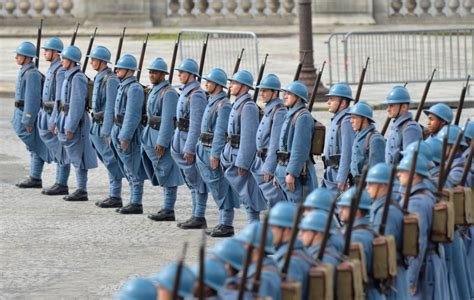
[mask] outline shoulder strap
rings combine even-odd
[[[52,82],[50,91],[52,91],[51,95],[49,100],[51,101],[55,101],[56,93],[56,84],[57,82],[56,77],[58,72],[61,67],[61,64],[57,64],[59,65],[54,70],[52,76]]]
[[[223,97],[218,103],[214,105],[212,112],[212,117],[208,118],[208,125],[207,123],[208,132],[212,132],[211,126],[211,122],[215,119],[215,115],[217,115],[219,110],[227,103],[229,103],[229,100],[226,98],[228,97]]]
[[[104,77],[101,83],[101,88],[102,90],[105,86],[106,87],[107,82],[110,77],[114,74],[112,70],[110,68],[109,70]]]
[[[80,70],[81,69],[78,69],[74,71],[70,76],[67,81],[68,89],[68,95],[66,96],[70,97],[72,88],[72,84],[71,84],[74,77]],[[87,99],[86,100],[86,106],[87,104]],[[85,96],[87,97],[87,95]],[[64,101],[66,101],[65,99]]]
[[[410,121],[412,120],[408,119],[403,122],[402,122],[401,126],[401,130],[399,131],[400,133],[400,142],[398,146],[398,147],[403,149],[403,133],[409,122]]]
[[[368,134],[365,141],[365,147],[366,155],[370,154],[369,153],[370,144],[372,137],[376,134],[378,134],[378,132],[374,127]]]
[[[250,98],[242,102],[240,106],[239,107],[237,117],[237,126],[239,134],[240,134],[241,124],[241,114],[245,105],[249,102],[252,101],[252,102],[254,101]]]
[[[336,154],[338,154],[340,153],[339,148],[340,144],[339,141],[342,137],[341,136],[341,129],[342,123],[344,119],[348,114],[349,113],[344,113],[341,117],[337,123],[336,130]]]
[[[305,108],[303,108],[301,109],[295,113],[295,114],[292,119],[291,124],[294,128],[296,126],[296,122],[299,116],[306,111],[308,110]]]

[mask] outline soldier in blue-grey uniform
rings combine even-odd
[[[402,253],[402,244],[403,234],[402,230],[403,214],[401,207],[398,204],[398,199],[394,199],[392,195],[391,199],[387,219],[385,226],[385,235],[394,237],[397,245],[397,264],[398,268],[397,277],[393,279],[392,283],[395,288],[387,290],[386,299],[407,299],[409,298],[406,274]],[[372,201],[370,209],[370,221],[375,231],[379,233],[385,204],[387,200],[388,186],[390,184],[391,166],[385,163],[379,163],[370,168],[366,180],[367,184],[366,189]]]
[[[179,78],[181,85],[181,93],[178,101],[176,114],[177,124],[172,142],[171,150],[172,156],[181,171],[185,181],[191,192],[192,204],[192,216],[187,220],[181,223],[178,223],[178,227],[185,229],[194,229],[207,228],[207,223],[205,217],[205,213],[208,195],[206,185],[201,176],[196,166],[196,147],[200,134],[201,122],[207,103],[206,94],[200,86],[198,64],[192,59],[184,59],[177,68]]]
[[[372,201],[365,188],[362,192],[356,212],[355,220],[352,228],[351,243],[356,242],[362,244],[365,256],[367,274],[368,276],[368,282],[364,284],[364,288],[366,299],[385,299],[385,297],[377,288],[374,283],[375,283],[372,273],[372,242],[376,234],[372,228],[369,211],[370,211]],[[337,204],[340,210],[340,217],[342,222],[348,222],[349,218],[352,200],[356,196],[357,190],[355,185],[348,190],[341,194],[339,202]]]
[[[446,125],[451,124],[453,118],[453,114],[452,110],[449,106],[444,103],[436,103],[427,110],[422,111],[427,116],[428,120],[427,125],[425,129],[429,135],[433,137],[436,136],[439,131]]]
[[[196,277],[191,269],[187,265],[183,264],[179,283],[177,286],[177,298],[173,298],[173,295],[178,265],[176,262],[165,267],[158,273],[154,273],[150,275],[151,281],[155,284],[157,291],[157,299],[163,300],[188,299],[192,299],[193,295],[193,288],[196,281]]]
[[[354,141],[355,135],[350,122],[349,109],[350,101],[353,100],[351,87],[345,83],[336,83],[330,89],[328,95],[328,108],[329,112],[334,114],[331,120],[331,124],[328,133],[326,137],[323,160],[325,167],[325,171],[322,183],[322,186],[335,191],[341,192],[347,189],[348,185],[348,179],[350,168],[352,146]]]
[[[418,155],[408,206],[408,212],[418,214],[419,218],[419,253],[417,257],[408,257],[407,279],[410,298],[417,299],[450,299],[446,265],[444,261],[440,256],[438,246],[430,240],[432,224],[432,214],[435,198],[433,194],[425,180],[429,176],[428,167],[429,163],[423,155]],[[412,164],[413,155],[408,155],[402,159],[397,168],[399,181],[401,186],[400,190],[404,192],[409,180],[409,171]]]
[[[212,237],[228,237],[234,235],[234,229],[233,225],[234,215],[234,208],[239,208],[239,199],[236,193],[232,189],[224,175],[220,162],[220,155],[226,143],[226,132],[230,112],[232,108],[226,94],[223,90],[227,84],[227,75],[222,69],[216,68],[210,71],[204,78],[206,81],[206,90],[209,95],[208,103],[204,112],[201,124],[201,134],[196,149],[196,163],[202,178],[205,182],[214,199],[219,210],[219,222],[217,226],[206,232]]]
[[[276,251],[273,256],[281,271],[284,266],[287,253],[289,250],[289,244],[291,237],[292,229],[296,212],[296,204],[289,202],[279,202],[269,211],[269,226],[272,232],[273,238],[273,245]],[[315,260],[313,258],[306,250],[302,242],[298,239],[295,239],[289,266],[287,272],[287,280],[292,281],[300,282],[302,286],[302,299],[306,299],[308,295],[308,273],[310,268],[315,264]]]
[[[275,176],[278,183],[282,190],[286,200],[294,203],[304,201],[306,194],[318,187],[316,172],[312,159],[310,151],[311,147],[312,133],[314,126],[314,120],[304,104],[308,101],[308,91],[303,82],[295,81],[288,85],[285,89],[281,89],[285,92],[285,106],[289,108],[288,112],[286,113],[280,136],[279,147],[277,154],[278,164],[275,172]]]
[[[116,159],[113,154],[110,144],[110,135],[113,124],[114,108],[119,82],[117,77],[112,70],[107,65],[110,61],[111,55],[110,51],[104,46],[98,46],[92,50],[90,56],[89,54],[91,67],[98,72],[94,79],[92,102],[92,124],[90,132],[90,139],[98,157],[107,168],[109,180],[109,196],[103,201],[96,202],[96,206],[104,208],[115,208],[122,207],[122,200],[121,195],[123,174]]]
[[[17,135],[25,144],[31,156],[30,163],[30,173],[27,179],[15,185],[20,188],[42,188],[42,173],[45,162],[50,163],[52,159],[50,151],[41,140],[36,126],[37,118],[41,103],[41,92],[42,78],[33,61],[36,56],[36,47],[30,42],[23,42],[17,47],[15,58],[17,65],[21,66],[16,82],[15,101],[15,108],[12,121],[12,125]]]
[[[230,80],[230,85],[231,95],[235,96],[230,115],[227,130],[227,142],[221,154],[221,164],[224,170],[224,174],[231,186],[246,208],[249,223],[255,221],[259,221],[260,211],[266,209],[267,205],[255,179],[251,173],[251,168],[256,152],[256,136],[259,120],[259,111],[257,106],[253,101],[251,96],[249,90],[253,89],[253,77],[249,71],[241,70],[234,74]]]
[[[359,102],[351,107],[349,111],[351,118],[352,129],[356,132],[356,134],[352,148],[352,156],[350,166],[351,179],[353,184],[357,184],[359,182],[363,166],[367,164],[370,168],[380,162],[384,162],[384,152],[380,150],[385,149],[385,141],[381,134],[378,133],[375,126],[373,116],[373,108],[365,102]]]
[[[151,64],[148,68],[150,81],[153,86],[148,93],[147,110],[147,122],[141,137],[142,151],[142,162],[148,177],[153,185],[159,185],[163,187],[163,194],[164,198],[162,208],[155,214],[149,215],[148,218],[155,221],[175,221],[175,205],[177,197],[177,190],[179,186],[184,184],[179,168],[171,156],[170,147],[174,131],[174,122],[176,114],[176,109],[178,101],[178,94],[165,77],[169,74],[167,64],[162,58],[158,57]]]
[[[80,71],[81,50],[75,46],[68,46],[61,51],[62,64],[65,70],[65,76],[61,90],[61,96],[60,109],[56,108],[59,112],[55,127],[57,132],[59,141],[64,148],[68,158],[75,169],[76,175],[76,191],[73,193],[62,198],[67,201],[88,201],[87,187],[88,171],[90,169],[97,168],[97,158],[89,138],[90,125],[90,120],[86,110],[88,88],[87,77]]]
[[[126,282],[121,288],[119,292],[115,295],[115,299],[124,300],[129,300],[133,299],[140,300],[157,300],[157,290],[154,284],[150,279],[144,278],[133,278]]]
[[[129,182],[130,190],[130,196],[128,205],[116,209],[117,212],[123,214],[143,214],[142,200],[143,194],[143,185],[146,178],[146,174],[141,161],[141,135],[143,130],[142,119],[142,115],[144,103],[144,88],[138,83],[134,73],[137,69],[137,62],[134,56],[130,54],[124,54],[118,61],[115,66],[117,76],[120,81],[117,95],[114,106],[114,123],[111,133],[111,144],[113,152],[123,173]]]
[[[423,137],[422,131],[420,126],[417,122],[413,120],[412,114],[409,110],[409,106],[411,102],[411,98],[407,89],[402,86],[395,86],[390,91],[386,99],[388,117],[393,120],[392,124],[390,128],[390,133],[387,138],[385,150],[385,162],[391,165],[396,157],[398,152],[405,150],[408,145],[415,141],[421,140]],[[402,155],[399,156],[399,162],[402,158]]]
[[[256,87],[260,89],[262,100],[265,104],[264,114],[257,131],[256,142],[257,152],[252,168],[252,173],[259,186],[266,201],[269,206],[273,207],[277,202],[282,201],[284,197],[278,185],[273,185],[273,179],[277,164],[276,152],[278,149],[280,135],[286,111],[283,101],[279,96],[281,85],[279,78],[274,74],[268,74],[262,80],[259,86]]]
[[[69,191],[68,186],[68,180],[70,172],[70,164],[66,161],[61,161],[61,152],[64,151],[57,137],[51,130],[51,122],[55,122],[57,116],[52,115],[55,106],[60,100],[61,89],[65,71],[61,63],[60,54],[63,49],[63,43],[58,37],[52,37],[46,41],[42,47],[44,50],[44,56],[45,60],[50,62],[50,66],[46,74],[43,89],[41,108],[38,117],[38,130],[41,139],[49,149],[56,163],[56,176],[55,183],[50,187],[43,189],[42,194],[47,195],[67,195]]]
[[[213,258],[205,258],[203,263],[204,269],[204,275],[202,280],[204,285],[203,289],[204,299],[211,300],[218,300],[222,299],[221,294],[224,290],[227,277],[227,272],[225,267],[220,261]],[[199,295],[200,267],[200,263],[196,263],[191,268],[196,278],[196,284],[195,282],[193,293],[195,297],[199,299]]]
[[[473,242],[474,234],[474,226],[470,225],[465,231],[465,236],[464,240],[468,257],[468,265],[471,272],[471,276],[474,275],[474,240]],[[472,151],[472,141],[474,137],[474,122],[470,121],[465,125],[464,132],[465,137],[468,147],[463,154],[466,159],[469,155],[470,151]],[[474,177],[474,158],[470,168],[471,177]],[[473,188],[473,182],[471,178],[471,182],[466,181],[465,186]]]

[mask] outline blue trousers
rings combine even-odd
[[[204,217],[207,203],[207,197],[208,197],[207,193],[199,193],[196,189],[192,188],[191,190],[192,204],[192,215],[196,217]]]
[[[30,177],[34,179],[41,180],[43,168],[45,163],[43,159],[34,152],[30,152],[31,157],[30,160]]]
[[[163,187],[163,191],[164,199],[163,208],[166,210],[174,210],[177,197],[177,187]]]
[[[70,173],[70,164],[66,164],[62,165],[58,163],[57,162],[56,169],[56,183],[61,185],[66,186],[68,185],[68,180]]]
[[[76,178],[77,190],[79,190],[87,192],[88,170],[86,169],[77,168],[75,167],[76,174]]]
[[[219,212],[219,224],[227,225],[229,226],[233,226],[234,214],[234,209],[232,208],[230,209],[220,209]]]

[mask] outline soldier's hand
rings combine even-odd
[[[155,147],[155,151],[157,156],[159,157],[157,158],[161,158],[164,154],[165,148],[162,146],[157,144]]]
[[[268,173],[264,173],[264,181],[267,182],[267,183],[271,181],[273,177],[269,174]]]
[[[104,143],[108,145],[109,145],[110,141],[110,140],[109,136],[104,136]]]
[[[413,296],[416,294],[417,290],[416,286],[412,286],[414,287],[410,287],[409,290],[410,295]]]
[[[28,133],[32,133],[33,129],[33,126],[31,125],[25,125],[25,128]]]
[[[285,176],[285,182],[290,192],[294,192],[295,190],[295,177],[293,175],[289,174]]]
[[[216,156],[211,156],[210,158],[211,168],[215,170],[219,165],[219,158],[215,157]]]
[[[238,171],[239,176],[244,176],[247,170],[242,168],[239,168]]]
[[[120,140],[120,147],[122,150],[123,151],[127,150],[128,146],[129,146],[128,142],[124,141],[125,140]]]
[[[337,188],[339,191],[343,191],[347,190],[348,186],[348,184],[343,183],[339,183],[338,185],[337,183]]]
[[[56,127],[56,123],[52,123],[51,126],[51,131],[55,136],[57,134]]]
[[[66,138],[70,140],[71,139],[74,137],[74,132],[68,131],[66,133]]]
[[[186,161],[188,164],[192,164],[194,160],[194,155],[189,153],[184,153],[183,157]]]

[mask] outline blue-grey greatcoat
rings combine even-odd
[[[279,144],[279,150],[290,153],[288,165],[285,165],[279,162],[276,169],[275,174],[277,180],[287,200],[295,203],[303,200],[303,185],[301,176],[303,171],[306,171],[306,181],[304,184],[306,190],[311,191],[318,187],[316,172],[315,168],[310,158],[310,154],[312,134],[314,126],[314,121],[310,113],[306,108],[304,103],[298,103],[288,110],[282,128]],[[285,181],[285,177],[288,173],[295,177],[295,190],[292,192],[289,191]],[[294,116],[301,110],[303,110],[296,119],[294,123]],[[306,170],[303,169],[306,165]]]
[[[196,148],[196,162],[200,173],[215,201],[218,209],[229,209],[238,208],[240,205],[238,197],[232,189],[224,175],[224,172],[219,164],[216,169],[211,169],[210,156],[220,159],[220,155],[226,143],[226,133],[229,116],[232,107],[227,97],[225,92],[221,91],[218,95],[212,96],[208,99],[208,103],[204,112],[201,124],[201,133],[212,133],[213,137],[211,147],[205,146],[199,141]]]
[[[262,150],[266,151],[266,155],[263,160],[260,156],[256,156],[251,169],[254,177],[258,184],[267,203],[271,207],[284,199],[284,197],[280,188],[274,185],[272,180],[265,182],[264,177],[265,172],[273,177],[277,166],[277,160],[276,153],[278,148],[281,130],[286,113],[286,109],[283,104],[283,100],[279,98],[275,98],[266,104],[263,117],[258,127],[256,139],[256,146],[257,150]]]
[[[399,151],[405,150],[407,146],[413,142],[418,141],[423,139],[423,135],[421,127],[417,122],[413,120],[411,111],[404,114],[393,120],[391,127],[391,131],[387,139],[385,151],[385,162],[391,165]],[[399,160],[400,162],[402,158],[401,154]]]
[[[326,244],[325,252],[323,256],[322,261],[324,263],[329,263],[335,268],[336,268],[338,264],[342,262],[339,256],[340,251],[337,250],[333,245],[329,243],[329,239],[327,246]],[[307,248],[308,253],[316,260],[320,249],[321,244],[314,244]]]
[[[249,93],[247,93],[236,99],[232,106],[232,109],[230,113],[227,131],[228,136],[236,134],[240,134],[240,148],[236,148],[232,147],[230,141],[227,142],[221,154],[221,164],[224,170],[225,176],[235,192],[240,198],[241,203],[244,203],[246,207],[258,212],[267,208],[266,203],[255,179],[252,175],[250,171],[256,152],[256,136],[259,120],[259,114],[257,106],[253,101]],[[238,171],[239,167],[247,170],[243,176],[239,176]]]
[[[97,157],[90,141],[89,134],[91,123],[88,115],[85,109],[86,105],[88,88],[87,78],[80,70],[80,66],[76,66],[66,70],[61,92],[61,106],[69,105],[69,112],[66,114],[62,109],[59,113],[57,123],[58,139],[63,146],[70,161],[77,169],[90,169],[98,167]],[[66,134],[67,130],[75,133],[72,139],[67,139]],[[61,161],[65,160],[62,157]]]
[[[280,287],[282,280],[280,276],[278,266],[276,262],[272,259],[268,257],[264,257],[259,289],[258,296],[262,298],[269,297],[274,300],[281,300],[281,294]],[[256,263],[252,263],[249,267],[247,276],[248,290],[250,290],[253,282],[253,278],[256,273]]]
[[[355,135],[350,121],[349,108],[348,108],[336,113],[331,120],[331,123],[328,134],[326,138],[324,152],[324,156],[326,160],[336,156],[340,156],[339,165],[337,166],[328,166],[324,173],[323,182],[323,186],[335,191],[338,184],[343,184],[347,183],[350,167],[352,146],[354,141]]]
[[[177,92],[172,88],[167,80],[166,80],[152,87],[148,95],[147,112],[148,121],[153,116],[158,116],[162,119],[158,130],[151,127],[147,124],[143,131],[141,138],[142,148],[142,162],[148,177],[151,181],[153,185],[160,185],[164,187],[174,187],[185,184],[179,169],[171,155],[170,148],[174,132],[174,123],[178,98]],[[162,157],[158,158],[155,149],[156,145],[161,145],[164,149],[164,153]]]
[[[360,178],[364,165],[368,163],[369,169],[378,163],[384,162],[384,153],[382,149],[385,149],[385,141],[381,134],[375,131],[376,129],[374,124],[370,124],[369,126],[357,132],[354,141],[352,148],[352,156],[350,166],[350,172],[354,178]],[[366,139],[370,138],[370,140]]]
[[[15,108],[11,123],[16,134],[25,144],[27,148],[33,155],[37,155],[42,161],[49,163],[52,161],[52,156],[49,150],[40,138],[36,123],[41,103],[41,75],[35,66],[34,61],[22,66],[19,72],[16,83],[15,97],[15,101],[24,101],[24,108]],[[25,128],[25,126],[33,126],[32,132],[28,133]]]
[[[223,300],[237,300],[239,292],[238,289],[234,289],[234,287],[239,287],[240,281],[240,277],[237,275],[231,277],[227,277],[226,282],[225,280],[224,288],[221,290],[220,295],[221,296]],[[245,300],[251,300],[253,299],[251,291],[246,290],[244,293],[243,298]]]
[[[446,188],[452,188],[461,184],[462,177],[464,171],[464,167],[466,163],[466,158],[461,154],[457,154],[454,160],[445,182]],[[472,182],[472,175],[469,171],[467,174],[466,183]]]

